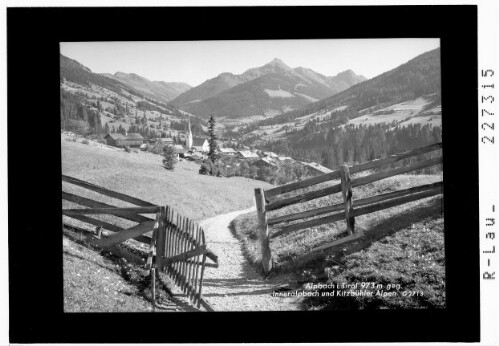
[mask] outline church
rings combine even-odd
[[[193,150],[198,152],[202,152],[206,153],[209,152],[209,143],[207,139],[205,138],[193,138],[191,127],[190,118],[189,118],[187,135],[186,138],[186,148],[189,150]]]

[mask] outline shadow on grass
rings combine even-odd
[[[93,264],[102,268],[108,271],[113,272],[114,272],[112,268],[107,267],[97,262],[86,257],[71,253],[65,250],[62,253],[68,256],[76,258]]]
[[[375,225],[366,229],[365,233],[367,237],[371,238],[372,242],[378,241],[401,230],[405,229],[424,219],[434,219],[443,217],[443,201],[441,195],[440,197],[434,198],[423,204],[381,221]],[[372,243],[367,246],[363,246],[362,244],[354,244],[344,252],[345,255],[359,251],[372,245]]]
[[[116,270],[102,265],[88,258],[64,251],[64,254],[96,265],[104,269],[117,274],[121,276],[123,280],[132,286],[138,291],[137,295],[148,301],[152,301],[151,282],[150,277],[145,269],[135,264],[123,262],[122,258],[107,252],[101,249],[93,247],[85,241],[83,236],[78,231],[69,229],[69,227],[64,227],[64,235],[74,242],[90,250],[94,251],[99,255],[108,260],[116,267]],[[199,311],[188,304],[175,297],[170,288],[173,283],[163,278],[157,272],[156,288],[156,301],[163,301],[170,305],[168,308],[172,311],[171,303],[175,304],[179,309],[187,312],[194,311]],[[158,306],[157,312],[166,310]]]

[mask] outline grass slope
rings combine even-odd
[[[294,232],[280,236],[271,240],[271,247],[273,258],[277,265],[282,265],[292,258],[298,257],[307,253],[314,248],[332,241],[347,228],[345,222],[341,221],[331,224],[326,224]],[[416,222],[422,218],[436,214],[441,216],[441,198],[439,196],[405,204],[373,213],[356,217],[356,229],[363,230],[367,233],[375,227],[385,223],[387,227],[392,227],[400,229],[406,226],[409,221]],[[362,186],[353,189],[353,199],[358,199],[440,181],[441,175],[401,175]],[[250,261],[257,264],[261,258],[260,245],[258,238],[256,211],[239,217],[234,220],[233,225],[236,236],[243,242]],[[332,196],[317,199],[304,203],[294,205],[274,211],[268,213],[268,218],[292,214],[307,210],[311,210],[343,202],[343,196],[339,193]],[[302,219],[294,222],[280,224],[270,228],[271,233],[276,231],[281,227],[289,224],[302,222],[309,219]],[[326,185],[336,185],[336,181]]]
[[[375,243],[365,250],[345,256],[344,266],[333,265],[326,262],[324,270],[329,278],[327,282],[336,286],[346,284],[354,285],[362,282],[366,283],[370,282],[383,285],[383,289],[388,294],[384,297],[379,295],[352,297],[335,296],[307,298],[304,302],[305,307],[312,310],[319,309],[334,310],[338,309],[421,308],[445,308],[445,295],[444,230],[443,219],[430,217],[405,228],[399,232],[380,241]],[[376,288],[370,291],[377,292]]]
[[[308,283],[358,284],[368,282],[384,285],[385,291],[388,284],[399,284],[399,288],[390,290],[388,296],[356,297],[318,296],[305,299],[304,309],[361,309],[384,308],[441,308],[445,306],[445,276],[442,196],[435,196],[366,215],[356,217],[356,229],[374,237],[380,234],[389,234],[362,251],[352,253],[340,259],[336,256],[310,262],[300,267],[288,267],[296,273],[297,282]],[[332,241],[345,231],[347,224],[343,221],[294,232],[272,239],[270,244],[277,271],[291,259],[307,254],[314,248]],[[401,175],[353,189],[354,200],[366,197],[436,182],[443,178],[439,175]],[[251,263],[260,268],[261,251],[258,237],[256,213],[250,213],[235,219],[231,227],[235,235],[243,244],[245,254]],[[270,213],[269,217],[284,215],[342,202],[341,193],[329,198],[322,198],[278,210]],[[271,233],[279,228],[271,226]],[[347,254],[357,249],[347,249]]]
[[[124,279],[121,274],[121,267],[108,258],[103,257],[99,253],[68,239],[64,236],[63,241],[64,298],[64,311],[69,312],[115,312],[138,311],[151,311],[151,305],[141,293],[138,287]]]
[[[183,215],[196,221],[220,214],[248,208],[254,205],[254,187],[271,188],[270,184],[260,181],[237,177],[231,178],[215,177],[198,174],[199,165],[191,162],[183,161],[178,163],[173,171],[166,170],[162,164],[162,157],[157,155],[149,155],[142,153],[127,153],[123,151],[116,151],[75,142],[61,140],[62,154],[62,173],[83,180],[154,203],[161,205],[169,205]],[[63,190],[117,206],[128,206],[124,202],[101,196],[72,185],[63,183]]]

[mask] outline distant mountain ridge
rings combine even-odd
[[[116,72],[115,74],[103,73],[104,76],[114,79],[139,91],[143,92],[146,96],[155,98],[163,102],[168,102],[176,97],[192,88],[188,83],[178,82],[151,81],[144,77],[133,73]]]
[[[79,84],[89,86],[91,83],[118,93],[124,90],[133,94],[138,94],[136,90],[116,80],[111,79],[106,76],[94,73],[87,67],[77,61],[60,54],[60,76],[61,80],[64,78],[69,81]]]
[[[316,102],[306,105],[300,109],[289,112],[268,121],[274,123],[285,122],[311,113],[330,110],[336,108],[341,107],[352,116],[360,111],[373,107],[381,108],[397,103],[409,100],[413,100],[423,96],[429,97],[434,105],[440,104],[441,84],[440,53],[440,47],[424,53],[393,69],[370,79],[357,84],[339,93]],[[342,77],[348,79],[349,72]]]
[[[180,95],[170,102],[178,107],[193,114],[206,117],[213,113],[218,116],[239,117],[259,114],[266,115],[274,115],[283,113],[342,91],[355,84],[365,80],[365,77],[357,75],[351,70],[344,71],[333,77],[328,77],[307,68],[300,67],[292,68],[285,64],[282,60],[276,58],[270,62],[260,67],[250,68],[240,75],[236,75],[227,72],[210,79]]]

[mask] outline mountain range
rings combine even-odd
[[[372,107],[381,108],[397,103],[424,97],[430,101],[433,106],[440,105],[441,83],[440,52],[440,47],[422,54],[395,68],[370,79],[357,84],[341,92],[305,106],[297,110],[289,112],[277,117],[262,121],[267,124],[281,123],[316,112],[325,112],[339,107],[343,108],[343,113],[348,112],[351,119],[356,116],[362,111]],[[335,113],[340,116],[341,112]]]
[[[170,102],[184,111],[203,117],[207,117],[213,114],[217,116],[225,116],[233,118],[255,115],[273,116],[284,113],[338,93],[366,79],[350,70],[344,71],[333,77],[327,77],[310,69],[301,67],[292,68],[277,58],[262,66],[250,69],[239,75],[225,72],[181,94]]]
[[[163,102],[168,102],[176,97],[192,88],[188,83],[178,82],[151,81],[146,78],[134,73],[115,72],[115,74],[103,73],[100,75],[116,80],[141,92],[146,96],[151,97]]]

